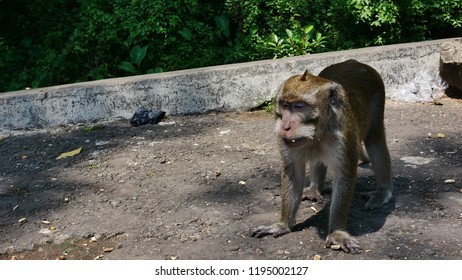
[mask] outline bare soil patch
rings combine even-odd
[[[438,103],[407,103],[387,101],[385,122],[389,147],[392,158],[394,185],[394,200],[383,208],[373,211],[362,210],[366,201],[359,193],[374,189],[375,179],[368,165],[359,166],[359,179],[349,218],[350,231],[362,245],[363,251],[359,256],[323,248],[326,235],[329,193],[325,194],[327,201],[322,204],[304,201],[298,214],[297,231],[278,238],[269,236],[259,239],[249,237],[250,228],[278,221],[280,197],[279,158],[275,143],[273,117],[264,112],[220,113],[192,116],[169,116],[163,125],[147,125],[134,128],[125,120],[87,125],[72,125],[51,129],[3,133],[0,142],[0,259],[313,259],[316,254],[323,259],[462,259],[462,101],[455,99],[443,99]],[[55,160],[61,153],[75,150],[80,147],[82,152],[71,157]]]

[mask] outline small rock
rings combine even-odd
[[[313,259],[314,260],[321,260],[322,259],[320,255],[315,255]]]
[[[438,209],[433,212],[433,217],[436,218],[441,218],[445,216],[445,213],[442,211]]]
[[[46,220],[44,220],[43,219],[42,224],[46,224],[46,225],[50,224],[50,222]]]
[[[21,220],[20,218],[18,222],[21,224],[27,223],[27,221],[28,223],[27,218],[21,218]]]
[[[106,247],[108,248],[104,247],[103,246],[103,251],[104,253],[108,253],[114,251],[114,248],[112,247]]]
[[[334,250],[338,250],[342,247],[338,244],[334,244],[329,247]]]
[[[444,181],[444,183],[449,184],[454,184],[455,183],[455,179],[448,179]]]
[[[50,229],[46,228],[42,228],[44,229],[39,230],[39,233],[45,235],[50,235],[52,233]]]
[[[97,146],[101,146],[106,145],[110,143],[109,141],[96,141],[95,145]]]
[[[244,181],[239,181],[239,185],[244,186],[246,185],[246,182]]]
[[[229,247],[229,251],[239,251],[240,249],[240,247],[236,245],[231,246]]]

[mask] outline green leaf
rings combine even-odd
[[[293,32],[291,30],[287,29],[285,30],[287,35],[289,38],[293,38]]]
[[[161,67],[157,67],[154,69],[149,69],[147,72],[147,74],[151,74],[160,73],[164,72],[162,68]]]
[[[273,33],[272,35],[271,33],[271,40],[275,43],[277,44],[279,40],[277,35]]]
[[[118,68],[130,73],[135,74],[137,73],[137,71],[133,65],[133,64],[127,61],[122,61],[120,65],[119,64]]]
[[[190,30],[186,28],[183,28],[183,29],[179,31],[180,35],[185,39],[189,41],[192,39],[192,34]]]
[[[308,25],[310,26],[305,27],[304,32],[306,34],[310,33],[314,28],[314,26],[312,25]]]
[[[140,64],[145,57],[146,56],[147,46],[141,48],[138,44],[131,49],[130,54],[131,62],[137,65],[141,65]]]
[[[220,16],[215,16],[215,21],[218,27],[225,37],[229,37],[230,33],[229,26],[229,20],[227,16],[226,15],[222,15]]]
[[[321,41],[322,39],[322,34],[318,32],[316,35],[316,39],[317,41]]]

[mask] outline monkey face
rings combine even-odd
[[[276,101],[276,132],[284,144],[290,147],[302,147],[314,142],[318,138],[316,134],[320,111],[317,104],[317,95],[320,90],[310,90],[314,88],[319,89],[320,87],[315,85],[323,84],[325,80],[305,72],[305,74],[291,77],[283,85]]]
[[[316,126],[318,119],[318,111],[315,105],[302,102],[292,102],[281,101],[277,104],[276,123],[276,130],[278,135],[287,146],[294,147],[303,146],[316,138]]]

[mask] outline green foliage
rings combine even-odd
[[[130,52],[130,56],[131,62],[126,61],[122,61],[118,67],[123,70],[129,73],[134,74],[140,74],[140,73],[135,66],[139,67],[141,63],[146,56],[147,49],[148,47],[147,46],[143,47],[137,45],[132,48]],[[154,70],[150,69],[146,73],[151,73],[155,72]]]
[[[316,52],[413,41],[462,36],[462,1],[457,0],[284,0],[61,0],[18,0],[14,1],[0,1],[0,19],[6,28],[0,28],[0,92],[6,91],[123,76],[176,70],[222,64],[299,55]]]
[[[270,51],[274,54],[273,58],[277,58],[290,56],[303,55],[313,52],[318,49],[323,48],[326,37],[324,37],[318,32],[314,32],[314,25],[310,25],[295,31],[296,33],[289,29],[285,29],[286,36],[283,38],[278,37],[275,33],[271,34],[270,38],[265,44]]]

